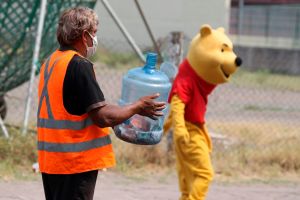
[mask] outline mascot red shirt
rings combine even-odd
[[[207,96],[213,91],[216,86],[212,84],[208,83],[197,75],[196,73],[190,65],[186,58],[181,64],[179,69],[179,73],[175,79],[169,96],[168,102],[170,103],[172,98],[174,94],[178,95],[185,105],[185,114],[184,116],[185,120],[195,124],[203,124],[205,121],[205,116],[207,101]]]

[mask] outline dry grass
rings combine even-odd
[[[227,144],[225,145],[221,143],[215,144],[213,159],[216,173],[223,178],[227,178],[230,177],[240,179],[256,179],[265,181],[278,179],[287,180],[299,179],[300,175],[300,158],[299,154],[300,150],[300,124],[298,127],[292,126],[282,123],[270,123],[255,122],[251,123],[247,122],[221,122],[212,122],[210,128],[214,130],[222,130],[222,134],[226,136],[227,140]],[[265,132],[269,129],[272,130],[276,129],[276,131]]]
[[[212,156],[216,175],[216,180],[223,181],[257,180],[266,182],[273,181],[299,181],[300,175],[300,158],[299,154],[300,150],[300,125],[297,127],[279,123],[270,123],[259,124],[256,122],[213,122],[209,124],[209,129],[221,133],[226,137],[221,141],[214,141],[214,148]],[[175,170],[175,156],[174,151],[168,152],[166,148],[166,138],[163,138],[162,142],[155,146],[143,146],[128,144],[119,140],[114,137],[113,140],[118,163],[117,170],[128,173],[133,169],[140,169],[140,173],[145,173],[151,167],[155,166],[154,171],[161,171],[161,169]],[[275,131],[266,132],[266,127],[270,130],[277,129]]]
[[[10,128],[9,130],[10,136],[9,140],[3,137],[0,137],[0,179],[8,180],[15,179],[33,179],[34,175],[31,168],[33,163],[37,161],[36,140],[36,136],[33,134],[27,134],[26,136],[22,136],[20,131],[18,129]]]
[[[141,174],[142,172],[146,172],[153,173],[150,171],[156,171],[157,168],[160,168],[160,171],[168,170],[170,166],[174,167],[175,161],[175,156],[173,151],[168,151],[166,147],[167,147],[167,142],[165,137],[159,144],[153,146],[143,145],[138,145],[127,143],[121,140],[114,136],[112,136],[114,151],[116,155],[117,163],[117,167],[116,169],[125,173],[130,173],[131,169],[140,170]]]
[[[213,160],[217,181],[257,180],[262,181],[299,181],[300,175],[300,124],[298,127],[277,123],[264,123],[262,127],[256,122],[219,122],[215,121],[208,124],[209,130],[220,133],[226,137],[223,141],[214,141]],[[175,173],[175,152],[167,150],[167,141],[165,136],[160,143],[154,146],[146,146],[129,144],[118,139],[112,134],[114,149],[117,159],[117,166],[114,170],[118,171],[124,174],[137,179],[143,179],[148,176],[154,174],[164,177],[165,174]],[[36,136],[32,134],[22,137],[19,130],[13,129],[9,131],[12,137],[8,140],[0,136],[0,179],[8,180],[13,179],[31,179],[36,176],[32,173],[31,165],[36,161]],[[271,130],[276,129],[276,132],[266,132],[266,126]]]
[[[250,87],[255,88],[259,88],[270,89],[270,88],[278,90],[300,91],[300,81],[299,76],[286,75],[282,74],[277,74],[266,71],[260,70],[262,71],[251,72],[243,69],[239,69],[236,74],[232,77],[232,84],[234,85]]]

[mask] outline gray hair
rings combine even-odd
[[[64,11],[60,17],[58,24],[57,33],[57,39],[60,45],[71,45],[77,40],[81,37],[83,31],[86,30],[91,33],[95,29],[97,28],[98,22],[98,17],[94,11],[92,9],[84,7],[76,7]]]

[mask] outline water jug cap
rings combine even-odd
[[[148,54],[147,52],[146,63],[143,69],[144,69],[146,73],[152,73],[154,72],[157,60],[157,54],[153,52],[149,52]]]

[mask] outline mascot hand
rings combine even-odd
[[[170,128],[171,130],[172,122],[172,118],[170,114],[167,119],[166,119],[163,127],[163,131],[164,135],[168,135],[166,134],[169,133]]]

